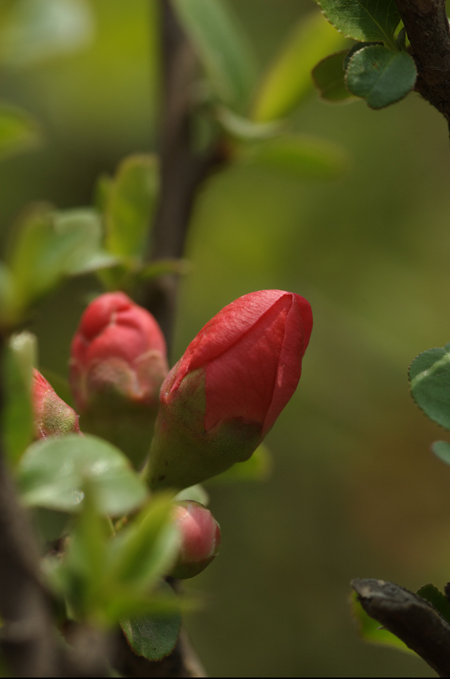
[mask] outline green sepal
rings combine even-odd
[[[411,364],[409,370],[409,375],[411,395],[417,404],[429,418],[450,431],[450,343],[443,348],[434,348],[420,354]]]

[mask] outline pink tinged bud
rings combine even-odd
[[[206,568],[218,553],[221,541],[220,527],[209,510],[202,505],[194,501],[185,501],[175,504],[175,522],[181,533],[181,544],[179,557],[171,576],[182,579],[193,577]]]
[[[102,294],[90,304],[83,315],[71,346],[70,381],[76,405],[82,417],[83,428],[111,441],[123,449],[138,465],[149,449],[154,422],[159,405],[158,398],[161,385],[168,372],[165,340],[157,322],[150,313],[136,304],[122,292]]]
[[[150,482],[153,487],[173,486],[184,487],[198,483],[229,468],[233,463],[247,460],[270,429],[296,389],[301,373],[302,359],[308,344],[312,328],[312,313],[309,303],[297,294],[275,290],[266,290],[245,295],[227,306],[208,322],[191,343],[183,356],[170,372],[163,384],[160,397],[161,405],[151,455]]]
[[[34,369],[33,373],[32,396],[34,415],[34,433],[35,439],[46,438],[49,436],[81,433],[79,428],[78,417],[74,410],[61,399],[41,373]]]

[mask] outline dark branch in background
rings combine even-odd
[[[159,207],[151,237],[149,259],[154,260],[167,257],[179,258],[184,255],[186,237],[194,200],[200,185],[212,167],[220,161],[214,148],[201,154],[192,151],[190,122],[192,107],[192,95],[197,63],[193,50],[178,22],[169,0],[161,0],[160,6],[162,17],[162,60],[163,82],[160,143],[161,191]],[[167,275],[152,283],[146,290],[144,304],[158,320],[170,348],[172,340],[178,284],[178,278],[174,275]]]
[[[445,9],[445,0],[396,0],[397,6],[404,24],[411,46],[412,54],[415,60],[418,72],[418,76],[415,88],[427,101],[443,114],[450,127],[450,42],[449,25]]]
[[[360,602],[366,613],[403,641],[425,661],[440,677],[450,677],[450,626],[432,605],[417,595],[398,585],[380,580],[370,579],[355,579],[350,583],[358,596]]]

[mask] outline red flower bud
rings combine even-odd
[[[76,404],[82,419],[83,429],[106,438],[120,447],[138,464],[148,451],[158,406],[158,398],[160,387],[168,371],[165,340],[156,321],[150,313],[136,304],[122,292],[102,294],[90,304],[83,315],[71,346],[70,382]]]
[[[181,544],[179,558],[171,574],[174,577],[183,579],[193,577],[202,571],[218,554],[221,541],[220,527],[209,510],[199,503],[192,501],[183,501],[176,504],[175,509],[175,522],[180,531],[181,539]]]
[[[34,414],[34,433],[35,439],[44,438],[54,435],[61,435],[77,433],[81,433],[78,424],[78,416],[73,409],[60,398],[49,383],[40,372],[35,369],[33,371],[32,399]]]
[[[184,487],[198,483],[229,468],[234,463],[248,459],[275,422],[278,416],[293,394],[300,378],[302,359],[309,341],[312,328],[312,313],[309,303],[297,294],[275,290],[268,290],[247,294],[227,306],[208,322],[188,347],[184,355],[171,371],[162,385],[160,397],[161,404],[150,459],[150,482],[153,487],[173,486]]]

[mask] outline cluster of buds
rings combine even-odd
[[[81,416],[82,429],[97,434],[119,446],[138,469],[149,454],[145,472],[151,489],[170,488],[178,490],[201,482],[226,470],[234,464],[248,459],[262,441],[293,394],[300,378],[303,358],[312,331],[312,313],[309,303],[297,294],[276,290],[265,290],[244,295],[224,308],[208,322],[189,345],[182,357],[169,373],[164,338],[154,317],[121,292],[104,294],[93,301],[83,315],[71,347],[70,382],[75,404]],[[220,528],[209,511],[194,501],[175,503],[174,518],[182,538],[178,562],[173,572],[174,577],[193,577],[214,559],[220,544]],[[35,371],[33,392],[36,437],[79,432],[78,417],[56,394],[39,372]]]

